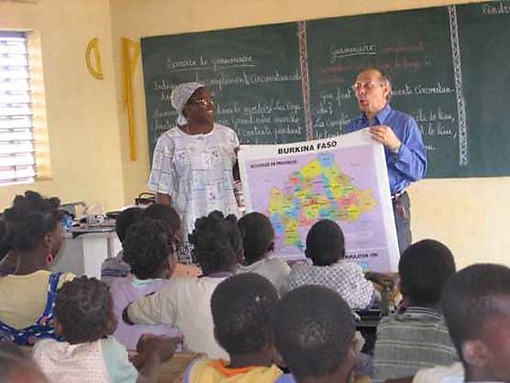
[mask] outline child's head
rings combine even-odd
[[[455,272],[456,268],[454,259],[452,254],[448,247],[438,241],[427,239],[418,242],[408,247],[401,256],[399,263],[400,287],[402,294],[409,300],[410,304],[415,305],[429,307],[437,306],[439,303],[443,287],[446,282]]]
[[[268,365],[272,360],[272,348],[271,317],[279,297],[274,287],[266,278],[254,273],[243,273],[228,278],[219,284],[212,295],[211,302],[211,309],[213,318],[215,337],[219,344],[231,355],[244,355],[258,353],[265,351],[271,353],[268,357]]]
[[[135,223],[128,229],[126,238],[123,244],[123,259],[131,266],[131,272],[139,279],[143,279],[168,278],[175,265],[174,250],[174,236],[167,224],[161,220],[144,219]]]
[[[312,260],[313,264],[317,266],[327,266],[338,262],[340,259],[345,257],[345,245],[343,232],[340,227],[336,222],[329,220],[320,220],[314,224],[307,234],[305,255]]]
[[[61,214],[59,210],[60,201],[57,197],[49,198],[45,198],[36,192],[31,191],[27,191],[22,195],[17,195],[14,199],[11,207],[6,209],[3,214],[9,233],[9,238],[11,249],[16,251],[31,252],[40,249],[40,253],[45,257],[50,253],[54,258],[58,253],[62,245],[63,239],[62,227],[60,222],[61,218]]]
[[[451,277],[444,287],[441,306],[450,335],[465,369],[466,381],[471,381],[475,376],[481,381],[510,381],[510,269],[506,266],[491,264],[475,264],[460,271]]]
[[[256,212],[252,212],[244,216],[237,222],[243,234],[243,244],[245,260],[245,264],[249,265],[261,259],[270,251],[274,250],[274,241],[275,235],[273,227],[269,219],[263,214]]]
[[[83,276],[75,278],[71,281],[65,282],[58,291],[55,303],[55,316],[56,322],[55,327],[58,333],[64,337],[70,344],[75,344],[95,341],[114,332],[117,324],[113,311],[113,303],[108,286],[99,280]]]
[[[30,357],[30,356],[15,345],[7,342],[0,342],[0,382],[5,383],[47,383],[48,381],[35,362]]]
[[[171,205],[160,204],[156,203],[151,205],[144,209],[142,216],[142,219],[147,219],[160,220],[164,222],[168,225],[171,230],[174,234],[176,241],[180,242],[183,240],[181,230],[181,220],[179,215],[175,209]]]
[[[115,226],[115,230],[118,237],[121,243],[123,243],[125,239],[128,230],[131,225],[139,220],[142,214],[143,209],[138,207],[130,207],[130,208],[123,210],[116,219]]]
[[[235,271],[236,267],[242,256],[242,239],[240,231],[236,224],[237,219],[233,214],[226,217],[219,211],[213,211],[208,216],[197,219],[193,233],[189,235],[189,242],[194,245],[193,253],[205,275],[218,272],[229,271]]]
[[[354,318],[346,302],[335,292],[325,287],[307,285],[295,289],[284,295],[277,306],[273,320],[273,328],[276,347],[283,359],[298,382],[303,378],[337,376],[338,381],[345,380],[350,374],[356,361],[357,355],[354,338],[355,330]]]

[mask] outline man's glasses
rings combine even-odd
[[[362,90],[367,91],[371,90],[377,86],[378,85],[382,86],[384,84],[380,82],[369,81],[365,81],[367,82],[358,82],[354,83],[351,87],[354,92],[358,92]]]

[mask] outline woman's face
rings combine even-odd
[[[205,88],[198,88],[193,94],[188,101],[183,111],[183,113],[188,121],[188,123],[214,123],[214,103],[213,98],[210,92]]]

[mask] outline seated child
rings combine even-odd
[[[146,355],[140,358],[144,363],[139,373],[129,360],[126,348],[110,336],[116,328],[116,320],[112,310],[113,304],[108,286],[94,278],[80,277],[70,282],[65,283],[58,293],[55,304],[55,327],[66,341],[60,342],[50,339],[42,340],[36,343],[33,352],[34,359],[52,383],[69,382],[71,377],[75,382],[135,382],[150,378],[154,379],[157,375],[160,362],[172,356],[175,350],[175,339],[154,337],[143,340],[144,347],[140,352]]]
[[[439,307],[439,303],[443,287],[447,281],[455,272],[455,264],[453,256],[449,249],[441,243],[433,240],[423,240],[412,245],[405,250],[401,256],[399,263],[400,289],[407,306],[403,312],[398,312],[382,319],[377,328],[377,340],[375,344],[374,359],[374,382],[381,382],[387,379],[403,377],[414,375],[420,368],[438,365],[449,365],[458,360],[457,353],[451,340]]]
[[[21,345],[29,345],[34,343],[37,339],[56,336],[51,321],[53,314],[53,304],[57,290],[64,282],[72,279],[73,275],[69,273],[50,272],[51,264],[59,252],[63,241],[63,234],[60,220],[61,216],[58,209],[60,202],[58,198],[44,198],[39,193],[28,191],[23,195],[17,195],[14,199],[12,206],[6,209],[3,214],[8,233],[11,251],[16,253],[17,259],[16,267],[13,274],[0,277],[0,338],[7,339]]]
[[[158,220],[144,219],[130,226],[123,244],[124,258],[131,270],[131,274],[124,278],[115,278],[110,287],[113,300],[113,311],[119,323],[113,336],[129,350],[134,350],[141,335],[146,333],[176,337],[181,335],[177,329],[164,325],[155,325],[151,326],[143,325],[130,326],[122,321],[122,311],[130,303],[136,299],[161,289],[165,284],[175,264],[175,259],[173,243],[173,234],[165,223]]]
[[[349,307],[339,294],[325,287],[315,286],[303,286],[293,290],[285,295],[278,304],[274,314],[273,325],[274,336],[276,349],[280,354],[291,373],[281,376],[276,383],[299,383],[312,382],[335,383],[349,383],[358,355],[358,346],[355,339],[355,329],[354,318]]]
[[[123,260],[123,249],[116,256],[112,258],[108,258],[103,262],[101,270],[101,280],[109,285],[117,278],[124,278],[130,273],[130,265]],[[123,244],[126,237],[127,231],[132,224],[140,220],[142,215],[143,209],[138,207],[132,207],[124,210],[120,213],[115,222],[115,230],[119,240]]]
[[[510,315],[510,269],[504,265],[486,264],[475,264],[460,271],[451,278],[445,286],[441,300],[441,306],[450,335],[458,353],[464,369],[464,380],[455,372],[450,376],[445,377],[450,382],[510,382]]]
[[[229,354],[230,362],[221,359],[217,360],[211,360],[207,358],[198,359],[189,366],[184,377],[184,383],[217,382],[242,382],[273,383],[276,378],[282,374],[281,370],[272,362],[274,353],[270,318],[279,298],[274,287],[268,280],[261,276],[253,273],[244,273],[229,278],[219,284],[212,295],[211,304],[215,336],[218,342]]]
[[[329,220],[320,220],[312,226],[307,235],[305,255],[312,260],[313,265],[305,264],[296,264],[292,267],[288,280],[288,290],[304,285],[315,285],[324,286],[334,290],[346,301],[351,309],[363,309],[372,304],[376,296],[373,284],[364,277],[363,271],[357,263],[345,260],[345,245],[343,232],[336,222]]]
[[[238,272],[253,272],[261,275],[267,278],[276,288],[280,296],[286,291],[286,281],[291,269],[283,259],[270,255],[274,249],[274,243],[275,235],[273,227],[269,219],[263,214],[256,212],[252,212],[244,216],[238,221],[238,225],[243,233],[244,263],[239,266]]]
[[[24,352],[14,344],[6,342],[0,342],[0,382],[5,383],[49,383],[49,382],[37,365],[28,354]]]
[[[232,215],[225,217],[220,211],[213,211],[208,216],[197,219],[193,233],[189,237],[190,241],[194,247],[193,252],[203,272],[203,276],[192,278],[171,278],[163,288],[151,295],[136,300],[125,309],[123,315],[124,321],[129,324],[163,324],[176,327],[183,333],[185,349],[194,352],[205,353],[211,358],[227,358],[228,356],[215,340],[210,304],[211,296],[217,285],[236,271],[238,263],[242,255],[242,241],[241,234],[236,224],[236,217]]]
[[[196,277],[201,275],[201,271],[194,263],[195,261],[192,255],[192,247],[189,242],[184,240],[182,230],[182,224],[180,216],[172,206],[157,203],[149,206],[143,212],[142,218],[156,219],[164,221],[175,235],[175,241],[177,262],[172,275],[175,276],[185,276]]]

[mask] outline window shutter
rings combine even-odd
[[[22,32],[0,31],[0,185],[34,181],[36,175],[35,150],[32,117],[30,74],[26,35]]]

